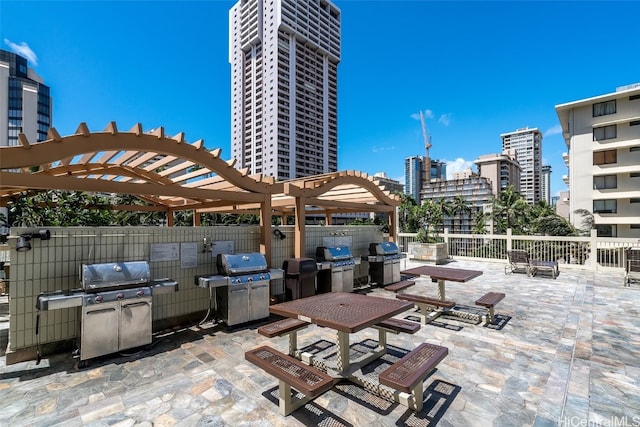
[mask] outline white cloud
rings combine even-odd
[[[546,131],[543,136],[545,137],[553,135],[561,134],[562,132],[562,127],[559,123],[558,125],[554,126],[547,130]]]
[[[395,146],[383,147],[376,146],[374,145],[371,150],[375,153],[379,153],[387,151],[391,151],[395,150]]]
[[[468,169],[471,169],[475,162],[466,160],[462,158],[458,158],[452,161],[450,160],[443,160],[446,164],[447,180],[453,179],[454,173],[464,171]]]
[[[432,110],[428,109],[427,109],[423,111],[425,119],[430,119],[434,117],[434,114]],[[417,113],[412,113],[410,117],[415,120],[420,120],[420,114],[419,112]]]
[[[452,115],[451,113],[447,113],[440,116],[440,117],[438,120],[438,122],[445,126],[449,126],[452,120],[452,118],[451,120]]]
[[[32,65],[37,66],[38,62],[37,56],[25,42],[18,44],[12,42],[5,37],[4,42],[13,52],[22,56],[28,60]]]

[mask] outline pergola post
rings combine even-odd
[[[173,227],[174,225],[174,220],[173,213],[174,213],[172,209],[168,209],[166,212],[167,224],[168,227]]]
[[[325,210],[325,224],[328,225],[332,225],[332,215],[333,211],[329,210]]]
[[[295,212],[294,210],[295,218],[295,232],[294,236],[295,240],[294,256],[297,258],[304,257],[305,255],[305,215],[306,203],[305,198],[299,196],[295,198]]]
[[[272,214],[271,194],[265,193],[264,199],[261,203],[260,218],[260,231],[261,235],[260,242],[260,250],[265,256],[270,266],[272,265],[271,254],[272,236],[271,232]]]
[[[200,226],[201,224],[201,213],[197,210],[193,210],[193,226],[196,227]]]
[[[390,212],[389,210],[389,241],[392,242],[396,242],[396,224],[397,212],[397,208],[394,207]]]

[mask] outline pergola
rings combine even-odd
[[[145,206],[117,205],[114,209],[125,210],[166,212],[169,226],[173,225],[173,211],[194,210],[194,225],[200,225],[200,214],[207,212],[245,212],[259,214],[261,231],[260,250],[270,259],[271,235],[270,228],[273,215],[292,215],[295,219],[295,257],[304,256],[305,232],[305,215],[324,213],[327,225],[331,224],[331,214],[346,212],[387,212],[390,216],[390,239],[395,240],[395,207],[400,204],[400,198],[387,191],[372,177],[356,171],[344,171],[278,182],[271,177],[248,174],[248,169],[237,170],[234,166],[235,160],[225,161],[220,158],[221,149],[209,151],[205,149],[203,140],[187,143],[182,132],[167,138],[162,127],[145,132],[139,123],[126,132],[119,132],[115,122],[111,122],[102,132],[91,132],[85,123],[80,123],[74,135],[61,137],[55,128],[50,128],[45,141],[33,143],[23,134],[19,135],[20,146],[0,147],[0,206],[6,206],[10,199],[27,191],[58,190],[113,194],[132,194],[149,204]]]

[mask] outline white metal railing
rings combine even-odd
[[[476,258],[488,260],[507,260],[507,250],[516,249],[526,250],[530,255],[532,259],[550,261],[556,261],[561,264],[583,269],[597,270],[604,268],[615,268],[623,269],[625,265],[625,249],[632,247],[640,247],[640,239],[626,238],[611,238],[597,237],[594,229],[590,236],[528,236],[512,235],[509,229],[506,235],[451,234],[446,228],[444,233],[440,236],[447,245],[450,256]],[[397,245],[404,252],[408,252],[408,243],[417,241],[417,233],[398,233]]]

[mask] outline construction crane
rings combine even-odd
[[[420,111],[420,117],[425,148],[426,152],[426,157],[429,158],[429,150],[431,147],[431,138],[427,133],[423,111],[421,109]]]

